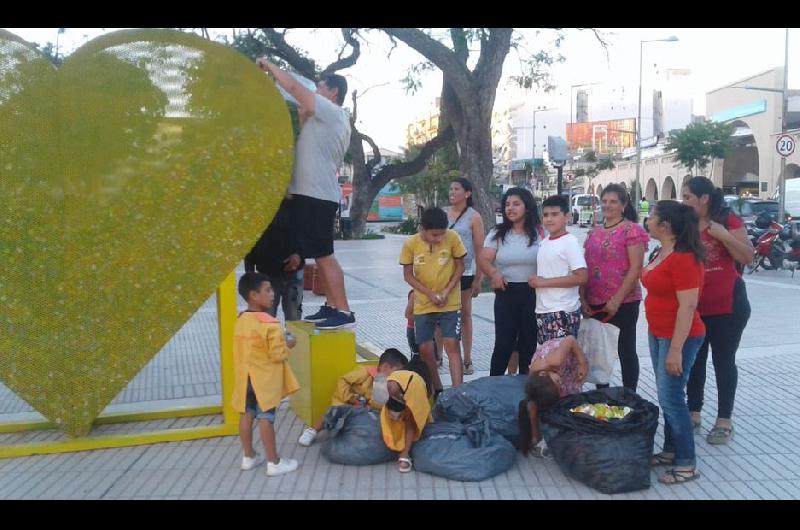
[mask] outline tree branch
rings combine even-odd
[[[305,77],[313,80],[317,79],[316,65],[314,61],[305,57],[301,54],[293,47],[286,42],[285,37],[285,31],[282,33],[277,32],[274,28],[260,28],[273,48],[274,54],[285,61],[300,74]]]
[[[611,60],[610,59],[609,52],[609,42],[605,39],[605,35],[597,30],[593,28],[578,28],[579,31],[587,30],[591,31],[601,46],[606,56],[607,61]]]
[[[366,165],[366,170],[369,175],[372,176],[372,172],[377,165],[381,162],[382,156],[378,147],[372,138],[365,134],[355,131],[363,141],[365,141],[369,144],[372,149],[373,153],[373,157]]]
[[[423,170],[428,161],[438,149],[445,146],[454,139],[454,133],[452,125],[440,133],[434,138],[423,145],[417,157],[410,161],[387,165],[381,168],[370,183],[370,188],[379,190],[394,178],[398,178],[413,175]]]
[[[320,76],[338,71],[354,65],[360,56],[360,43],[356,37],[357,33],[357,29],[353,28],[342,28],[342,34],[345,41],[345,45],[340,53],[339,53],[337,61],[329,65],[321,72]],[[341,55],[348,44],[352,49],[351,54],[347,57],[341,59]]]
[[[454,52],[441,43],[417,29],[403,28],[381,28],[385,33],[402,41],[432,62],[442,71],[444,76],[449,79],[462,101],[469,101],[469,88],[472,81],[472,76],[466,65],[459,62],[458,58]]]

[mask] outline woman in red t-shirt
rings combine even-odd
[[[730,438],[734,429],[731,420],[738,378],[735,357],[743,331],[750,317],[750,308],[744,283],[736,264],[745,265],[753,260],[753,248],[741,219],[722,206],[722,192],[707,178],[699,176],[690,179],[682,189],[683,203],[693,208],[698,215],[702,241],[707,253],[705,285],[700,295],[698,310],[706,327],[706,338],[698,353],[687,387],[688,403],[693,426],[700,427],[708,353],[710,345],[718,390],[718,407],[715,425],[708,435],[706,440],[711,444],[725,444]]]
[[[697,217],[693,209],[675,201],[659,201],[647,222],[650,235],[661,242],[661,250],[641,272],[642,285],[647,289],[645,311],[649,329],[649,346],[656,379],[659,402],[664,415],[664,443],[662,451],[653,457],[653,465],[666,465],[672,467],[658,480],[666,485],[683,483],[698,478],[693,432],[685,395],[686,385],[698,351],[704,340],[705,328],[696,309],[703,284],[705,251],[700,240]]]

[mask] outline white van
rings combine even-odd
[[[601,204],[599,196],[588,194],[577,194],[572,197],[571,203],[572,223],[575,224],[579,223],[581,219],[581,211],[591,211],[593,206],[598,218]],[[594,196],[594,204],[592,204],[592,199]]]
[[[800,218],[800,178],[794,178],[786,180],[786,187],[785,210],[792,218],[794,220]]]

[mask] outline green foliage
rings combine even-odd
[[[675,150],[677,160],[690,169],[690,173],[695,168],[704,169],[713,158],[724,158],[730,150],[732,145],[731,138],[734,129],[733,125],[707,121],[697,123],[692,123],[682,130],[675,130],[671,132],[669,141],[665,148]]]
[[[360,238],[363,240],[374,240],[385,239],[385,235],[379,234],[371,230],[369,230]]]
[[[436,206],[440,202],[447,200],[450,182],[461,175],[460,171],[454,168],[445,161],[443,156],[434,155],[423,170],[414,175],[403,178],[397,182],[402,194],[414,194],[419,205],[426,207]],[[406,151],[405,160],[413,160],[419,151],[419,147],[413,146]]]
[[[610,159],[604,159],[599,161],[596,165],[596,169],[599,171],[604,170],[608,170],[616,168],[614,162]]]
[[[596,152],[592,150],[589,150],[584,156],[584,160],[588,162],[597,162],[597,159]]]
[[[526,47],[525,39],[516,30],[512,37],[511,47],[519,57],[522,69],[522,75],[509,77],[512,82],[525,89],[530,89],[534,86],[547,92],[554,90],[555,86],[550,71],[553,64],[562,63],[567,59],[557,51],[565,37],[562,31],[557,30],[556,35],[551,43],[552,49],[544,49],[532,54]],[[542,31],[536,31],[536,37],[540,35]]]
[[[403,234],[408,235],[412,235],[417,233],[419,229],[419,219],[415,217],[409,217],[397,225],[393,226],[387,226],[382,230],[389,233]]]

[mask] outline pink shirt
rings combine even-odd
[[[577,378],[578,365],[577,360],[574,354],[571,352],[565,357],[563,364],[554,372],[560,377],[560,384],[557,384],[560,397],[580,393],[582,390],[582,385]],[[537,348],[532,360],[545,359],[553,350],[557,349],[563,340],[562,338],[547,341]]]
[[[627,220],[610,231],[599,227],[591,230],[584,244],[585,255],[588,271],[588,279],[585,290],[587,300],[590,305],[603,305],[609,301],[620,288],[631,266],[626,248],[632,245],[643,244],[646,251],[650,238],[646,231],[639,225]],[[637,278],[634,288],[626,296],[622,303],[627,303],[642,300],[641,286]]]

